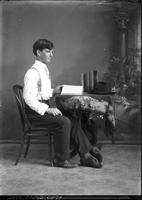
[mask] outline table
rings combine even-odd
[[[50,104],[52,107],[55,106],[59,108],[65,116],[71,117],[75,116],[78,118],[78,122],[82,124],[83,122],[83,127],[85,122],[84,117],[87,121],[87,118],[95,123],[95,118],[103,118],[105,121],[105,127],[104,131],[107,136],[111,135],[112,139],[112,143],[114,143],[114,139],[115,121],[115,105],[113,97],[115,93],[111,92],[112,93],[98,93],[92,94],[84,93],[81,95],[55,95]],[[93,142],[97,143],[97,138],[93,138]],[[54,101],[54,106],[53,104]]]

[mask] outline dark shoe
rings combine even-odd
[[[100,164],[99,161],[97,159],[90,154],[89,155],[85,157],[81,157],[80,160],[80,165],[83,166],[97,168],[101,168],[102,166],[101,162]]]
[[[103,158],[98,148],[96,147],[94,147],[90,152],[92,156],[95,156],[93,157],[97,158],[97,159],[101,164],[103,160]]]
[[[58,161],[54,160],[53,162],[53,166],[57,167],[68,168],[73,168],[77,167],[77,165],[72,163],[67,160],[63,161]]]
[[[96,146],[101,152],[102,149],[102,144],[101,143],[97,143]]]
[[[70,151],[70,158],[72,158],[76,156],[78,152],[76,152],[78,151],[74,149]]]

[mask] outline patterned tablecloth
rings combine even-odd
[[[105,117],[107,121],[108,120],[111,123],[112,127],[115,127],[115,119],[113,106],[107,101],[95,99],[95,98],[88,96],[73,96],[68,98],[64,98],[60,96],[60,97],[57,102],[58,102],[59,107],[65,111],[72,111],[80,113],[83,111],[84,113],[84,111],[89,113],[89,119],[93,119],[93,117],[97,117],[96,116],[101,118]]]
[[[69,118],[70,118],[71,122],[72,122],[71,137],[72,138],[75,138],[77,133],[82,132],[84,132],[92,145],[96,145],[98,142],[98,119],[103,119],[104,125],[104,134],[107,136],[111,136],[113,139],[115,127],[115,121],[114,110],[110,98],[106,100],[97,99],[95,95],[91,95],[91,96],[87,95],[71,96],[66,96],[58,95],[60,96],[56,96],[56,106],[61,110],[63,114]],[[71,144],[73,144],[73,140],[71,139]],[[72,148],[75,149],[75,146]]]

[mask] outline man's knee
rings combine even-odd
[[[70,119],[65,116],[61,116],[60,121],[61,124],[68,127],[71,127],[71,123]]]

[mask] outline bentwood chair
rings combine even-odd
[[[50,162],[51,166],[53,166],[52,157],[52,151],[53,137],[52,139],[53,134],[53,130],[52,130],[47,127],[43,127],[40,125],[34,125],[29,121],[28,116],[25,111],[25,102],[23,98],[23,87],[19,85],[14,85],[13,88],[14,93],[16,100],[16,101],[18,108],[20,118],[22,126],[21,143],[18,156],[16,160],[15,165],[17,165],[21,157],[24,147],[25,139],[27,139],[26,142],[26,149],[24,155],[24,159],[27,156],[32,137],[37,137],[48,136],[49,154]]]

